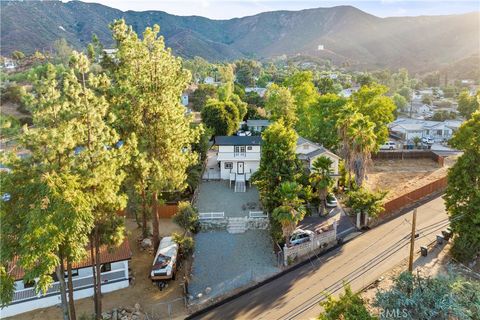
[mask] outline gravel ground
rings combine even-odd
[[[251,283],[260,281],[280,271],[277,267],[276,255],[274,254],[270,236],[267,230],[250,230],[240,234],[230,234],[227,232],[216,232],[200,233],[195,236],[195,255],[193,264],[192,277],[189,287],[189,293],[195,297],[202,292],[202,298],[194,301],[198,303],[202,300],[217,297],[233,290]],[[208,287],[212,289],[207,295],[205,290]]]
[[[239,192],[235,193],[233,187],[229,188],[229,181],[210,181],[208,182],[202,181],[199,188],[198,200],[196,204],[199,212],[225,212],[225,217],[242,217],[247,216],[250,210],[255,211],[261,210],[259,207],[259,195],[257,189],[254,187],[247,187],[247,191],[243,193]],[[246,207],[244,211],[242,207],[248,203],[254,203],[256,204],[255,208],[250,209]]]

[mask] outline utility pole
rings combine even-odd
[[[414,246],[416,229],[416,221],[417,209],[415,208],[413,212],[412,223],[412,228],[410,244],[410,248],[409,265],[409,272],[412,272],[413,270],[413,266]]]

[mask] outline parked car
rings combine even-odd
[[[157,250],[152,266],[150,277],[152,281],[162,281],[172,279],[174,279],[176,269],[176,265],[178,249],[178,244],[174,242],[172,237],[164,237],[161,241]]]
[[[395,142],[390,141],[388,142],[387,142],[380,146],[380,150],[392,150],[397,149],[397,146]]]
[[[290,238],[290,245],[294,246],[295,245],[296,245],[310,241],[310,237],[314,235],[314,232],[309,230],[298,229],[294,231]]]
[[[434,144],[434,139],[431,137],[423,137],[422,139],[422,143],[427,144]]]
[[[334,194],[330,193],[329,193],[326,198],[326,207],[329,208],[333,208],[337,207],[338,203],[336,198]]]

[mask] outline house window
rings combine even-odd
[[[34,280],[26,281],[24,279],[23,284],[25,289],[27,288],[31,288],[35,286],[35,282]]]
[[[248,146],[247,149],[248,150],[252,150],[252,146]]]
[[[77,269],[73,269],[71,270],[72,276],[72,277],[80,275],[79,274],[79,270]],[[68,272],[66,276],[67,278],[68,274]]]
[[[235,146],[234,150],[236,154],[237,153],[245,153],[245,146]]]
[[[226,170],[227,169],[233,169],[233,163],[231,162],[225,162],[224,166]]]
[[[111,263],[104,263],[106,264],[102,264],[101,269],[102,274],[104,272],[112,271],[111,270]]]
[[[442,134],[442,130],[437,130],[437,135],[441,136]]]
[[[449,130],[444,130],[444,136],[448,136],[449,134]]]

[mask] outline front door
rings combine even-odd
[[[237,162],[237,174],[244,174],[244,162]]]

